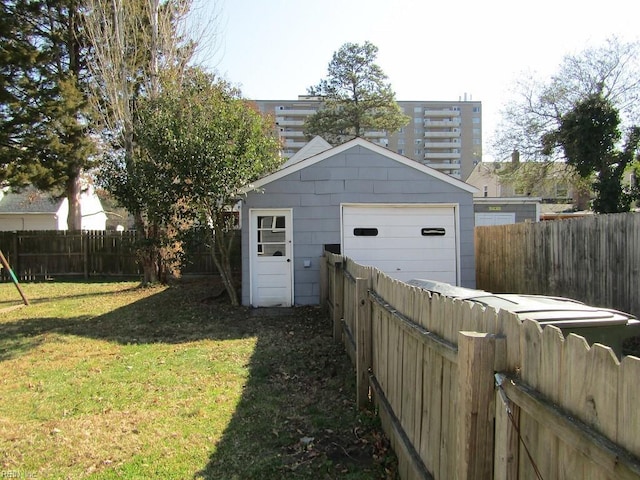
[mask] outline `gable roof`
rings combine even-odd
[[[40,191],[30,186],[18,193],[9,191],[0,197],[0,213],[8,214],[33,213],[57,213],[64,199],[62,198],[56,198],[49,194]]]
[[[340,145],[321,152],[315,155],[285,166],[279,170],[256,181],[242,190],[245,193],[254,189],[259,188],[281,178],[313,165],[321,161],[341,153],[354,147],[359,146],[386,157],[394,161],[468,192],[473,193],[477,191],[476,187],[468,184],[451,176],[438,171],[432,168],[373,143],[362,138],[358,137]]]
[[[331,144],[319,136],[316,136],[306,144],[280,167],[281,169],[292,165],[312,156],[316,155],[332,148]]]

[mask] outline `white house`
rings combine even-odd
[[[28,188],[18,193],[5,189],[0,189],[0,231],[41,230],[67,230],[67,221],[69,209],[69,203],[67,198],[57,198],[48,193],[42,192],[33,188]],[[93,188],[89,186],[81,195],[81,230],[105,230],[107,217],[100,201]]]

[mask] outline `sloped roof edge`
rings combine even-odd
[[[451,185],[471,193],[477,192],[476,187],[408,158],[361,138],[356,138],[337,146],[283,168],[256,181],[252,184],[242,189],[242,193],[246,193],[289,175],[354,147],[360,146],[409,167],[431,176]]]
[[[36,189],[32,187],[27,187],[18,193],[11,191],[6,191],[0,200],[0,213],[5,214],[53,214],[58,212],[65,198],[57,198],[48,193]]]
[[[332,148],[332,146],[325,139],[320,136],[315,136],[281,166],[280,168],[286,168],[301,161],[316,155]]]

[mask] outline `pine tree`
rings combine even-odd
[[[84,39],[80,20],[83,10],[80,0],[9,0],[2,3],[0,23],[0,41],[6,47],[2,52],[0,73],[0,181],[15,187],[21,187],[32,184],[38,188],[67,196],[70,206],[68,225],[69,229],[79,229],[81,220],[79,200],[81,191],[80,179],[83,172],[92,166],[91,157],[95,147],[89,133],[89,110],[87,98],[88,73],[85,64],[90,49]]]
[[[323,103],[321,108],[305,122],[305,134],[310,135],[320,135],[333,144],[338,144],[356,137],[363,137],[367,131],[387,131],[391,133],[406,125],[409,120],[401,111],[395,100],[395,95],[383,71],[375,62],[379,48],[366,41],[363,45],[346,43],[334,54],[328,68],[328,77],[315,86],[308,89],[309,95],[321,97]]]

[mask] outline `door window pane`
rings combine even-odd
[[[257,253],[261,256],[285,256],[286,252],[286,220],[285,216],[257,216]]]

